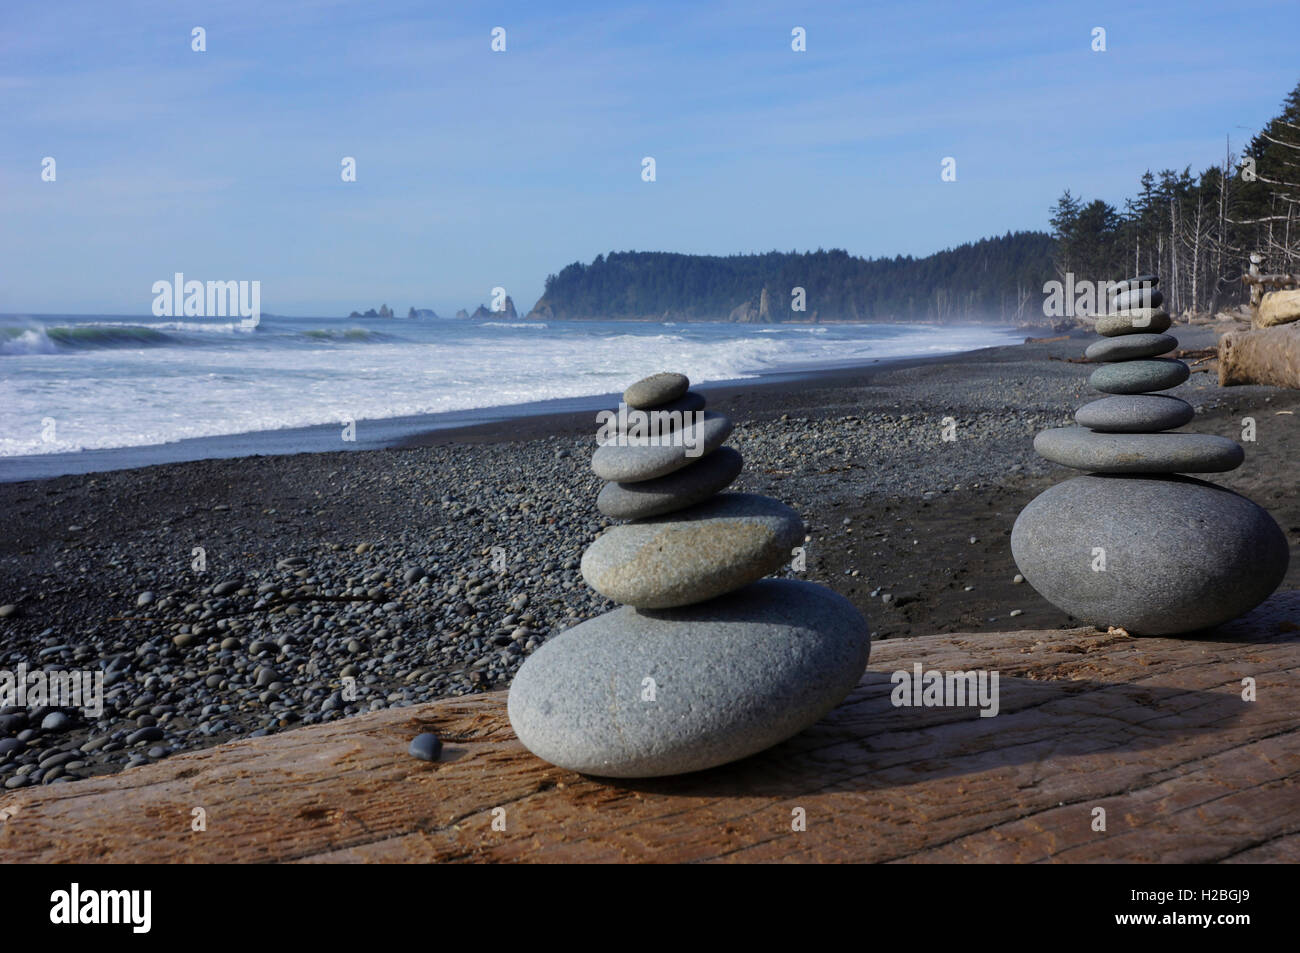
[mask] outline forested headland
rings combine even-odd
[[[1189,168],[1142,173],[1134,196],[1116,207],[1100,199],[1086,200],[1066,191],[1050,212],[1051,232],[1014,231],[922,257],[860,258],[840,249],[724,256],[628,251],[599,255],[589,264],[575,262],[546,278],[545,291],[528,316],[532,319],[728,320],[746,323],[800,321],[1041,323],[1044,283],[1067,274],[1093,281],[1116,280],[1141,271],[1159,273],[1171,313],[1210,312],[1244,301],[1247,293],[1240,280],[1251,252],[1260,254],[1266,274],[1300,271],[1300,88],[1300,84],[1284,99],[1282,110],[1235,155],[1226,139],[1223,162],[1194,175]]]
[[[535,318],[590,319],[728,320],[744,322],[823,321],[901,322],[965,319],[1003,321],[1032,307],[1045,281],[1052,277],[1053,240],[1044,232],[1020,232],[967,244],[922,258],[905,257],[865,259],[839,249],[724,256],[689,255],[661,252],[614,252],[599,256],[590,264],[574,263],[546,279],[545,292],[530,316]]]

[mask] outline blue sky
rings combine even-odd
[[[1142,170],[1221,162],[1226,134],[1238,145],[1272,116],[1299,76],[1297,0],[1145,3],[999,2],[625,4],[365,2],[361,0],[128,0],[76,2],[5,0],[0,19],[0,313],[149,313],[152,283],[182,270],[189,279],[260,280],[265,312],[325,316],[375,306],[471,309],[502,285],[523,313],[537,300],[548,272],[613,249],[724,253],[840,247],[861,255],[923,254],[1011,229],[1046,228],[1048,209],[1063,189],[1117,203],[1133,192]],[[358,182],[340,181],[343,156],[356,157]],[[641,181],[642,157],[656,158],[657,182]],[[957,182],[940,181],[940,162],[956,158]],[[491,30],[505,27],[507,52],[491,52]],[[807,31],[807,53],[791,51],[791,29]],[[44,156],[57,160],[57,181],[40,181]],[[190,50],[194,26],[206,29],[207,52]],[[1091,51],[1091,31],[1106,28],[1107,52]]]

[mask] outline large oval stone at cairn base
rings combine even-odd
[[[1097,317],[1095,328],[1098,334],[1109,337],[1140,333],[1160,333],[1166,331],[1171,325],[1171,319],[1168,313],[1155,309],[1137,309],[1129,311],[1104,314]]]
[[[522,665],[509,691],[508,714],[518,738],[531,752],[556,765],[590,775],[635,778],[679,774],[705,769],[743,758],[783,741],[819,721],[857,685],[869,661],[870,637],[866,620],[845,598],[823,587],[801,580],[761,580],[717,599],[676,609],[655,611],[620,608],[583,623],[544,644]]]
[[[662,516],[610,528],[589,546],[581,559],[582,576],[591,587],[616,602],[644,608],[666,608],[685,605],[721,595],[767,575],[791,558],[791,550],[802,541],[805,529],[800,515],[779,501],[755,494],[725,493],[698,505]]]
[[[1195,416],[1194,407],[1179,398],[1163,395],[1144,394],[1106,397],[1081,406],[1074,415],[1077,424],[1095,431],[1119,433],[1152,433],[1175,429],[1189,423]]]
[[[1093,343],[1085,350],[1085,356],[1092,362],[1118,361],[1157,356],[1175,349],[1179,343],[1176,338],[1167,334],[1135,333],[1100,340]]]
[[[1189,368],[1182,361],[1158,358],[1157,359],[1131,360],[1107,365],[1096,370],[1089,376],[1089,386],[1103,393],[1134,394],[1165,390],[1179,385],[1189,378]]]
[[[1085,475],[1060,483],[1035,498],[1018,516],[1010,538],[1014,560],[1027,581],[1048,601],[1078,619],[1099,626],[1121,626],[1133,634],[1164,635],[1194,631],[1223,623],[1249,611],[1269,596],[1285,576],[1289,559],[1288,540],[1268,512],[1248,499],[1219,486],[1186,477]],[[1103,554],[1104,570],[1096,569]]]
[[[592,457],[592,469],[601,479],[618,482],[636,482],[663,476],[689,464],[719,447],[733,429],[733,422],[723,414],[706,411],[701,421],[650,441],[628,438],[628,442],[622,445],[616,441],[603,444],[597,448]]]
[[[1101,433],[1078,426],[1047,429],[1034,438],[1034,450],[1048,460],[1069,467],[1103,473],[1195,473],[1224,472],[1234,469],[1244,461],[1244,451],[1236,442],[1222,436],[1194,433]]]
[[[635,483],[606,483],[597,497],[597,507],[603,515],[618,519],[640,519],[677,511],[706,500],[733,482],[743,469],[743,459],[740,453],[729,447],[723,446],[686,466],[663,477]]]

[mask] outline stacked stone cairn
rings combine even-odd
[[[508,713],[515,732],[529,750],[553,764],[590,775],[631,778],[680,774],[709,768],[752,755],[805,730],[841,702],[858,683],[869,659],[870,637],[866,620],[844,597],[804,580],[762,579],[790,561],[806,530],[797,512],[772,498],[723,490],[742,472],[742,455],[722,444],[734,427],[725,415],[704,411],[704,400],[681,374],[659,373],[631,385],[624,394],[625,411],[592,456],[592,470],[607,481],[596,502],[604,516],[629,521],[609,527],[585,552],[580,568],[588,585],[623,606],[582,623],[544,644],[520,669],[509,692]],[[658,413],[659,433],[646,436],[641,425]]]
[[[1193,406],[1165,392],[1189,379],[1188,365],[1163,356],[1176,348],[1156,276],[1142,275],[1113,285],[1108,309],[1097,317],[1096,329],[1103,339],[1086,348],[1087,359],[1106,363],[1091,374],[1089,384],[1107,396],[1084,405],[1074,414],[1078,426],[1045,430],[1033,441],[1037,452],[1050,461],[1089,472],[1046,490],[1019,514],[1011,536],[1013,556],[1025,579],[1050,602],[1076,618],[1095,625],[1120,627],[1135,635],[1170,635],[1206,629],[1237,617],[1264,601],[1284,579],[1290,552],[1284,533],[1264,508],[1228,489],[1184,475],[1230,471],[1244,462],[1243,448],[1226,437],[1177,431],[1195,417]]]

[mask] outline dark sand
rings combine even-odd
[[[387,449],[209,460],[0,485],[0,605],[17,604],[17,612],[0,621],[0,668],[45,650],[69,667],[93,667],[110,654],[138,657],[115,714],[70,736],[64,745],[120,731],[123,719],[156,709],[170,747],[189,747],[355,711],[504,686],[528,651],[574,623],[611,606],[582,585],[576,559],[605,524],[593,505],[601,482],[587,468],[595,426],[591,412],[540,416],[432,432]],[[739,423],[730,443],[746,456],[746,469],[733,488],[770,494],[799,508],[810,528],[806,577],[843,593],[866,614],[877,639],[946,632],[1066,627],[1072,621],[1015,577],[1008,536],[1018,511],[1041,490],[1074,474],[1033,454],[1034,433],[1062,423],[1093,394],[1084,383],[1091,367],[1073,362],[1093,336],[1077,332],[1071,338],[813,375],[802,379],[700,388],[711,405]],[[1219,389],[1213,363],[1203,363],[1175,393],[1198,408],[1190,429],[1240,439],[1242,417],[1255,417],[1258,433],[1240,470],[1213,479],[1267,506],[1292,541],[1293,560],[1284,587],[1300,586],[1300,511],[1295,492],[1300,393],[1261,387]],[[251,643],[289,634],[303,649],[276,657],[280,698],[261,702],[252,674],[277,652],[244,658]],[[361,702],[319,711],[350,660],[370,691]],[[1175,327],[1184,349],[1214,344],[1211,329]],[[494,544],[509,552],[510,569],[494,576],[485,569]],[[199,710],[224,702],[232,708],[200,735]],[[204,545],[210,570],[199,575],[188,568],[191,545]],[[135,605],[144,590],[173,597],[165,609]],[[82,773],[120,768],[128,752],[119,750]],[[210,589],[226,579],[239,581],[241,591],[218,600]],[[315,684],[302,668],[309,655],[325,670]],[[292,594],[296,606],[265,606],[276,591]],[[958,440],[940,440],[944,417],[955,420]],[[306,569],[275,568],[288,555],[306,559]],[[431,577],[422,584],[402,577],[412,565]],[[217,658],[219,642],[239,642]]]

